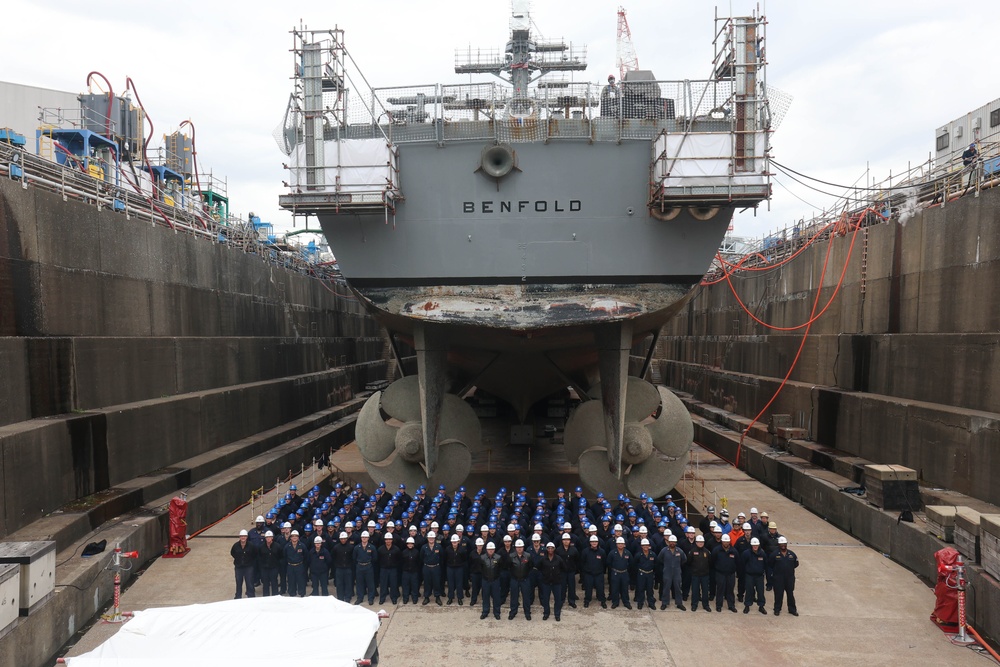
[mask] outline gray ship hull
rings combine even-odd
[[[511,403],[522,417],[534,402],[573,383],[587,388],[596,380],[595,326],[612,322],[630,320],[633,342],[640,342],[674,315],[707,269],[730,222],[733,208],[721,207],[707,220],[697,220],[689,209],[682,209],[673,220],[657,220],[648,213],[650,148],[644,142],[600,143],[561,141],[557,144],[527,144],[516,147],[517,170],[499,181],[479,171],[483,143],[402,145],[399,149],[400,183],[407,195],[391,221],[383,215],[319,214],[320,221],[348,282],[377,319],[409,343],[418,324],[433,326],[448,344],[451,388],[456,390],[471,383]]]

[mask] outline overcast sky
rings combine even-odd
[[[3,0],[4,54],[0,80],[71,91],[84,91],[87,72],[101,70],[120,92],[128,75],[133,79],[160,136],[189,117],[196,124],[199,165],[227,177],[234,212],[254,211],[280,228],[291,225],[291,216],[277,208],[285,159],[272,138],[290,92],[290,29],[301,21],[311,28],[343,27],[346,45],[374,87],[469,81],[453,73],[454,49],[463,46],[502,46],[508,36],[508,1],[420,2],[409,0],[298,2],[201,0],[162,3],[116,0]],[[937,127],[1000,96],[1000,79],[996,67],[996,36],[1000,21],[1000,1],[970,0],[956,4],[925,0],[844,0],[834,3],[799,0],[772,0],[766,3],[768,82],[793,97],[792,106],[772,140],[774,159],[798,171],[836,183],[853,183],[869,169],[878,180],[928,159]],[[707,78],[711,69],[714,3],[702,0],[625,0],[639,63],[662,79]],[[615,69],[616,2],[534,0],[532,16],[544,35],[588,44],[590,69],[577,80],[603,81]],[[757,237],[831,204],[831,199],[778,175],[770,208],[736,217],[735,233]],[[757,3],[737,0],[719,4],[719,14],[747,14]]]

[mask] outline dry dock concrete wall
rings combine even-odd
[[[1000,505],[1000,339],[1000,189],[991,189],[920,212],[905,223],[877,224],[858,233],[852,253],[850,236],[815,243],[790,262],[774,270],[736,274],[732,284],[749,311],[768,324],[790,328],[807,321],[818,293],[820,308],[833,298],[830,308],[815,322],[788,384],[767,414],[786,414],[817,443],[879,463],[900,463],[918,470],[925,484],[947,488]],[[665,328],[656,352],[664,382],[706,403],[753,418],[770,400],[798,352],[802,331],[776,332],[753,321],[724,282],[700,288],[684,310]],[[821,272],[829,248],[827,274]],[[834,291],[844,269],[840,293]]]
[[[385,378],[384,344],[379,327],[348,292],[236,249],[148,224],[7,179],[0,180],[0,482],[0,538],[12,534],[59,507],[230,443],[349,400],[368,382]]]

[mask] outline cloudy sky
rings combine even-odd
[[[285,172],[272,133],[281,118],[290,88],[291,61],[289,29],[303,21],[309,28],[343,27],[349,49],[374,87],[468,81],[452,72],[456,46],[502,46],[507,36],[508,1],[418,2],[406,0],[299,2],[205,0],[150,3],[133,0],[4,0],[4,57],[0,80],[71,91],[84,91],[87,72],[101,70],[120,91],[127,75],[133,79],[160,136],[189,117],[197,126],[199,164],[227,177],[234,212],[254,211],[280,228],[291,225],[291,217],[276,206]],[[1000,23],[1000,1],[972,0],[955,4],[926,0],[843,0],[833,3],[810,0],[772,0],[766,3],[769,83],[793,97],[792,106],[772,140],[774,159],[796,170],[835,183],[854,183],[869,173],[879,179],[928,159],[937,127],[1000,96],[1000,80],[996,68],[996,31]],[[711,70],[714,3],[704,0],[624,0],[640,65],[662,79],[706,78]],[[615,69],[616,3],[605,0],[534,0],[532,16],[544,35],[588,44],[590,68],[585,79],[602,82]],[[771,206],[736,218],[735,233],[756,237],[829,205],[834,200],[778,175]],[[720,14],[749,12],[758,4],[744,0],[719,3]]]

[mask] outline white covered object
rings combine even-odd
[[[393,172],[394,154],[384,138],[370,139],[329,140],[324,142],[323,151],[324,162],[323,177],[323,184],[332,190],[339,184],[339,192],[382,192],[389,188]],[[290,185],[294,187],[307,185],[306,150],[305,144],[298,144],[290,156]]]
[[[375,612],[328,597],[293,598],[272,596],[175,607],[155,608],[135,613],[135,617],[123,625],[119,632],[91,652],[67,659],[67,664],[73,667],[174,667],[181,665],[237,665],[247,667],[294,664],[355,667],[355,660],[363,657],[379,627],[379,620]]]
[[[764,183],[766,137],[764,133],[752,134],[755,149],[752,157],[754,170],[730,176],[733,162],[735,158],[733,145],[734,135],[730,133],[661,134],[654,142],[654,154],[657,158],[654,177],[665,187],[701,186],[705,185],[722,186],[729,182],[743,184]]]

